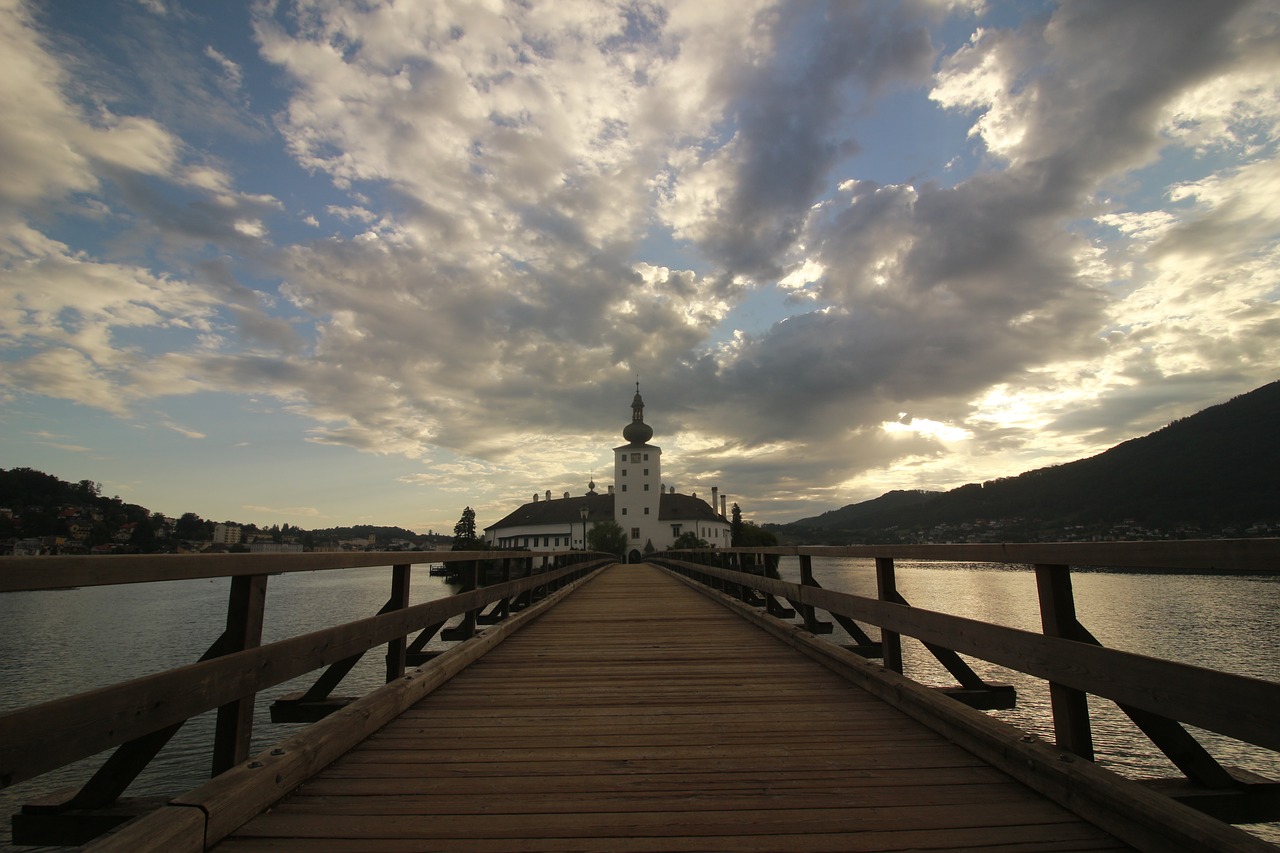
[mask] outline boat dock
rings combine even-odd
[[[406,607],[408,565],[397,565],[392,598],[382,614],[344,627],[346,636],[256,647],[253,627],[228,616],[246,642],[185,669],[110,690],[101,724],[78,696],[0,717],[0,770],[13,780],[111,740],[124,744],[109,763],[137,762],[137,744],[200,704],[223,708],[226,720],[244,719],[242,700],[264,687],[261,661],[308,658],[298,666],[318,668],[350,665],[352,648],[388,642],[388,685],[355,701],[310,711],[323,719],[259,756],[242,755],[207,783],[91,842],[98,851],[655,850],[954,851],[1271,850],[1275,847],[1205,812],[1091,764],[1087,724],[1071,708],[1083,692],[1066,676],[1054,676],[1056,744],[1026,736],[972,708],[1013,700],[1001,686],[982,683],[934,634],[948,629],[955,649],[971,655],[975,643],[1000,662],[1027,656],[1027,671],[1055,670],[1058,654],[1076,654],[1068,665],[1100,696],[1113,692],[1141,718],[1153,712],[1131,705],[1129,668],[1151,665],[1074,637],[1065,563],[1036,563],[1047,618],[1044,636],[915,610],[892,590],[892,556],[883,556],[880,601],[822,590],[811,582],[810,554],[799,554],[809,584],[789,584],[769,575],[769,554],[724,554],[700,564],[687,554],[632,566],[596,560],[523,573],[504,557],[501,581],[473,570],[474,589],[440,602]],[[1160,706],[1176,717],[1277,749],[1280,685],[1160,661]],[[1161,715],[1152,735],[1177,744],[1188,779],[1256,819],[1279,813],[1272,784],[1232,773],[1167,731],[1178,723]],[[961,682],[954,692],[925,687],[900,674],[902,635],[921,636]],[[177,683],[202,684],[191,707],[172,707],[125,733],[114,732],[110,714],[129,716]],[[458,618],[456,647],[436,657],[425,654],[409,630],[440,631],[446,613]],[[68,827],[89,813],[88,800],[111,788],[97,777],[60,811]],[[241,607],[255,613],[252,590],[264,562],[240,556]],[[822,639],[825,613],[863,635],[850,650]],[[33,754],[61,725],[77,746],[48,758]],[[1234,557],[1254,565],[1277,554],[1242,545]],[[219,729],[229,743],[245,743],[245,733],[229,723]],[[34,826],[58,821],[58,809],[36,809]],[[308,702],[324,707],[327,689],[316,689]],[[240,672],[239,686],[208,682]],[[1220,700],[1237,718],[1218,721]],[[174,571],[172,560],[141,571]],[[301,713],[297,696],[280,713]],[[857,625],[879,625],[878,640]]]

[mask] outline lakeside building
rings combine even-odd
[[[692,533],[713,547],[730,546],[730,524],[725,515],[725,499],[713,486],[710,503],[693,494],[679,494],[661,482],[661,447],[650,443],[654,430],[642,420],[644,405],[638,385],[632,404],[632,419],[621,432],[626,443],[613,449],[615,484],[604,494],[597,492],[594,479],[584,495],[572,496],[566,491],[561,499],[553,499],[550,489],[484,530],[486,542],[500,549],[525,548],[548,551],[564,551],[584,548],[586,533],[597,522],[610,519],[616,521],[627,535],[627,561],[638,562],[649,554],[669,548],[683,533]]]

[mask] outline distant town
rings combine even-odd
[[[391,528],[378,528],[365,534],[361,528],[352,528],[347,535],[326,535],[285,525],[262,529],[255,525],[226,522],[211,523],[208,537],[179,535],[181,520],[157,514],[147,521],[130,521],[117,526],[105,542],[92,533],[103,521],[100,511],[67,506],[60,511],[59,518],[66,522],[66,533],[31,537],[11,536],[0,540],[0,556],[163,553],[276,553],[314,551],[417,551],[449,550],[454,537],[430,533],[423,535],[395,535]],[[0,506],[0,526],[21,525],[22,513]]]
[[[448,550],[455,537],[430,531],[423,535],[398,527],[361,525],[311,531],[286,524],[261,527],[256,524],[206,520],[191,511],[175,518],[101,494],[101,486],[89,480],[72,484],[33,469],[0,470],[0,556],[166,553],[274,553],[307,551],[426,550]]]

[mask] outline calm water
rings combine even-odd
[[[224,623],[229,581],[223,579],[0,595],[0,712],[192,662],[216,639]],[[1274,653],[1280,639],[1280,577],[1179,575],[1082,572],[1073,574],[1079,619],[1107,646],[1280,682],[1280,657]],[[1034,631],[1040,630],[1033,573],[1025,569],[898,562],[898,589],[913,605]],[[268,582],[264,643],[375,614],[390,594],[390,568],[274,575]],[[172,794],[192,788],[208,778],[214,713],[190,720],[129,791],[129,795]],[[1098,762],[1132,777],[1166,776],[1177,772],[1112,704],[1091,699]],[[1037,680],[978,661],[970,661],[983,678],[1011,683],[1018,688],[1018,708],[992,714],[1052,742],[1047,689]],[[85,781],[105,755],[0,792],[0,845],[9,847],[9,817],[22,803],[47,791]],[[869,560],[814,560],[815,577],[827,588],[875,596],[874,566]],[[1275,754],[1208,733],[1196,732],[1218,759],[1280,779],[1280,761]],[[279,695],[308,687],[316,673],[266,691],[257,701],[253,753],[298,730],[296,726],[271,724],[268,718],[270,702]],[[384,681],[384,649],[375,649],[346,677],[337,694],[358,695]],[[915,641],[903,638],[906,674],[930,684],[951,684],[950,676]],[[411,600],[416,603],[449,595],[452,589],[420,568],[414,575]],[[1280,823],[1249,827],[1273,842],[1280,842]],[[799,581],[798,561],[788,558],[780,568],[785,580]],[[847,641],[837,624],[832,640]]]

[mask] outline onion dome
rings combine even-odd
[[[639,382],[636,382],[636,393],[633,399],[632,406],[633,413],[631,422],[625,426],[622,433],[624,438],[630,445],[644,445],[653,437],[653,429],[643,421],[643,410],[644,406],[639,389]]]

